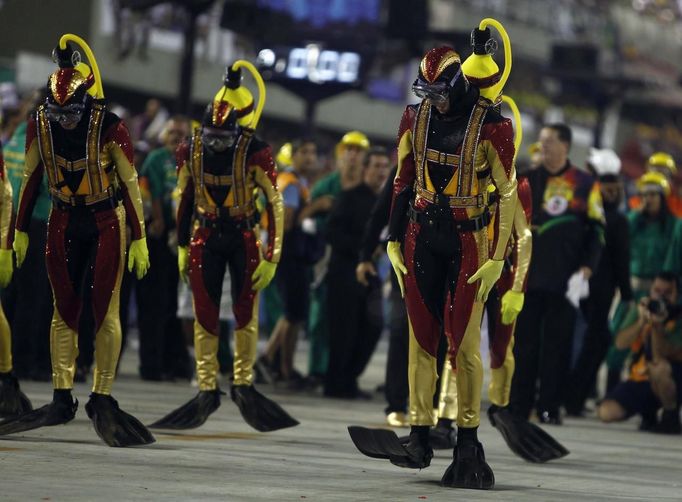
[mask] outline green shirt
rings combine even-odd
[[[640,212],[631,212],[628,216],[630,235],[630,247],[631,251],[630,270],[632,276],[641,278],[652,279],[663,269],[669,252],[675,251],[678,256],[682,253],[682,241],[678,241],[677,250],[668,249],[674,241],[672,237],[677,225],[677,219],[670,214],[662,226],[659,222],[648,222]]]
[[[163,147],[152,151],[146,158],[143,164],[139,175],[147,179],[150,193],[153,200],[161,199],[165,223],[169,227],[173,226],[174,222],[172,204],[172,194],[177,182],[175,155],[168,149]]]
[[[325,195],[329,195],[335,198],[341,191],[341,179],[340,172],[337,170],[327,175],[315,183],[311,191],[311,199],[314,200]]]
[[[21,186],[23,180],[25,153],[25,146],[27,131],[27,125],[24,121],[16,129],[9,141],[3,145],[3,153],[5,164],[5,169],[13,191],[13,202],[14,210],[17,211]],[[34,208],[32,214],[32,218],[45,222],[47,222],[51,207],[51,202],[48,189],[46,176],[43,176]]]
[[[335,171],[325,176],[314,184],[311,190],[311,200],[313,201],[323,196],[329,196],[336,197],[342,192],[341,183],[341,178],[340,171],[336,170]],[[318,233],[325,230],[329,212],[318,213],[315,217]]]
[[[634,352],[634,356],[631,364],[630,379],[635,380],[640,380],[647,377],[642,377],[643,370],[646,366],[645,357],[642,342],[642,332],[630,347]],[[632,303],[626,312],[621,312],[619,319],[614,318],[614,333],[616,337],[620,332],[634,325],[639,320],[639,312],[636,304]],[[669,343],[677,347],[682,347],[682,323],[678,317],[664,323],[664,335]],[[617,349],[614,344],[609,351],[606,359],[608,367],[622,367],[622,362],[631,349]]]
[[[682,220],[678,219],[676,223],[668,249],[663,269],[674,273],[679,276],[682,275]]]

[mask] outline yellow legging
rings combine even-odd
[[[0,373],[7,373],[11,371],[13,367],[12,364],[11,339],[11,331],[3,310],[0,305]]]

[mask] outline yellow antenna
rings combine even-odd
[[[515,102],[511,97],[505,95],[501,95],[501,100],[508,105],[512,112],[514,119],[515,126],[514,129],[515,132],[514,137],[514,144],[515,148],[514,161],[522,142],[523,133],[522,130],[522,125],[520,112]]]
[[[81,48],[82,48],[86,55],[95,77],[95,98],[103,99],[104,95],[101,77],[97,63],[94,54],[87,43],[79,36],[72,34],[65,34],[60,38],[59,45],[60,49],[63,50],[67,48],[67,42],[71,41],[77,44]]]
[[[505,57],[503,73],[498,83],[491,87],[490,95],[496,96],[502,92],[510,73],[512,65],[512,57],[510,40],[506,31],[500,22],[492,18],[484,18],[479,25],[479,30],[485,30],[488,26],[492,26],[499,32],[504,44],[504,57]]]
[[[233,68],[236,70],[244,66],[252,75],[258,87],[259,95],[258,103],[255,110],[254,116],[249,126],[250,129],[255,129],[260,119],[266,98],[266,91],[264,82],[260,74],[253,64],[245,60],[238,60],[233,64]]]

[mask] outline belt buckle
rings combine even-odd
[[[449,198],[447,195],[440,193],[436,193],[434,197],[434,201],[436,205],[443,206],[449,206]]]
[[[439,151],[438,153],[439,163],[439,164],[443,165],[447,165],[447,153]]]

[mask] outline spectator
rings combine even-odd
[[[389,328],[389,337],[385,376],[385,395],[387,403],[385,410],[387,425],[394,427],[402,427],[409,426],[406,414],[407,410],[408,392],[407,366],[408,360],[408,325],[406,309],[395,274],[391,273],[391,289],[389,300],[390,318],[388,322]],[[366,225],[360,252],[360,262],[356,269],[356,278],[362,285],[369,286],[369,278],[378,275],[374,262],[381,239],[381,235],[389,220],[392,195],[392,182],[385,184]],[[387,178],[392,181],[397,171],[395,166]]]
[[[541,146],[539,142],[535,142],[529,146],[528,151],[530,158],[530,169],[534,170],[541,166],[543,161],[542,154],[542,150]]]
[[[618,210],[623,201],[623,183],[619,176],[621,163],[615,151],[591,149],[588,164],[598,176],[600,190],[604,206],[606,223],[604,251],[589,284],[589,297],[580,304],[587,323],[581,350],[568,382],[568,390],[565,404],[568,415],[582,416],[585,401],[594,387],[598,370],[605,357],[611,342],[612,336],[608,324],[608,318],[616,288],[620,291],[621,301],[626,303],[632,300],[629,269],[630,263],[630,249],[628,223],[627,218]]]
[[[293,361],[298,335],[308,317],[310,280],[310,268],[306,245],[307,239],[301,228],[299,216],[309,200],[307,177],[315,170],[317,163],[317,147],[313,140],[306,138],[292,142],[292,166],[279,172],[277,180],[278,188],[282,193],[285,210],[282,254],[275,278],[283,304],[283,314],[277,322],[266,347],[264,354],[259,360],[259,372],[266,374],[277,374],[293,388],[302,388],[305,382],[301,374],[294,369]],[[279,364],[275,363],[279,356]]]
[[[168,119],[169,114],[159,99],[151,98],[147,102],[143,113],[134,117],[132,121],[131,134],[133,141],[146,143],[150,149],[156,148],[159,144],[159,137]]]
[[[569,364],[576,312],[565,296],[569,279],[576,274],[583,280],[589,280],[599,262],[603,239],[603,209],[599,192],[593,190],[594,180],[590,175],[572,165],[568,158],[571,142],[571,131],[565,124],[553,124],[541,128],[539,137],[544,164],[528,173],[533,199],[531,225],[533,232],[533,258],[531,262],[524,308],[518,319],[514,349],[516,368],[512,383],[510,408],[523,419],[527,419],[534,405],[542,423],[561,424],[559,407],[563,400],[562,392]],[[539,391],[536,401],[535,390],[539,377]]]
[[[682,241],[673,239],[678,221],[670,212],[667,205],[666,198],[670,191],[670,187],[666,178],[658,172],[648,172],[638,180],[637,185],[642,201],[641,209],[629,212],[628,216],[630,240],[630,266],[631,280],[634,299],[637,300],[648,293],[654,277],[665,268],[675,270],[682,254]],[[628,353],[627,347],[621,351],[612,346],[607,356],[608,376],[607,390],[611,390],[620,380],[620,373]],[[627,309],[621,304],[614,317],[614,325],[619,325]],[[673,242],[675,242],[676,250],[670,249]]]
[[[632,284],[636,297],[641,297],[649,291],[653,279],[661,269],[668,254],[674,229],[678,220],[671,213],[667,205],[666,199],[670,191],[670,186],[666,178],[658,173],[648,172],[638,180],[637,186],[643,202],[640,210],[631,212],[628,217],[630,225],[631,245],[631,260],[630,269],[632,277]]]
[[[358,185],[362,180],[362,170],[364,154],[369,147],[369,142],[366,136],[358,131],[350,131],[343,136],[337,147],[337,169],[317,182],[312,188],[311,197],[312,202],[301,212],[300,219],[314,217],[317,232],[324,234],[328,216],[335,198],[344,190],[350,189]],[[310,350],[309,355],[309,372],[311,383],[315,385],[322,382],[327,369],[329,358],[329,330],[327,322],[327,288],[325,276],[330,255],[328,251],[323,258],[315,267],[315,275],[310,312],[309,327]]]
[[[381,290],[380,283],[376,275],[365,278],[364,284],[358,283],[354,272],[359,259],[359,252],[366,222],[387,179],[390,167],[388,156],[384,148],[373,148],[367,151],[364,162],[363,182],[353,188],[341,192],[336,198],[327,223],[327,239],[332,249],[327,278],[327,306],[329,333],[329,360],[324,388],[324,396],[347,398],[368,397],[368,394],[359,389],[357,381],[370,359],[381,333],[383,321]]]
[[[678,287],[674,274],[663,272],[658,274],[652,283],[649,294],[641,299],[636,307],[631,308],[618,329],[614,345],[620,349],[629,348],[633,354],[629,378],[614,388],[601,403],[598,409],[599,418],[605,422],[621,421],[639,413],[643,418],[639,429],[672,434],[680,434],[679,402],[682,397],[682,323],[679,318]],[[657,411],[663,407],[661,421],[657,421]]]
[[[658,173],[665,177],[670,188],[674,186],[674,178],[677,173],[677,169],[676,164],[673,158],[670,154],[663,152],[656,152],[650,156],[647,161],[646,168],[646,173]],[[678,194],[671,190],[669,190],[666,196],[666,204],[670,212],[678,218],[682,217],[682,199]],[[631,209],[641,209],[643,202],[641,195],[635,195],[629,199],[629,205]]]
[[[179,376],[186,377],[191,375],[189,358],[176,317],[177,293],[179,278],[175,256],[168,244],[169,234],[175,227],[171,197],[176,185],[176,175],[175,150],[190,133],[188,119],[176,115],[168,120],[160,136],[164,146],[150,152],[141,168],[140,184],[148,189],[151,199],[151,216],[146,218],[150,261],[154,264],[147,275],[137,283],[138,318],[140,342],[140,376],[145,380],[161,380]]]

